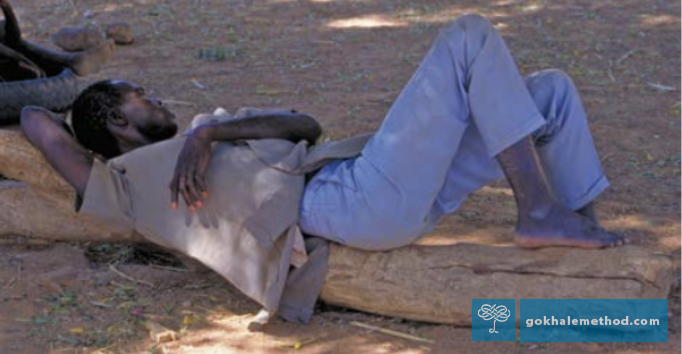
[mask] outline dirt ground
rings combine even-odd
[[[555,67],[570,73],[582,94],[602,161],[612,186],[598,202],[604,225],[628,236],[636,244],[658,253],[671,254],[680,270],[680,3],[676,0],[546,0],[448,1],[426,0],[229,0],[185,1],[137,0],[131,1],[27,0],[14,2],[26,37],[48,44],[50,35],[63,26],[102,25],[125,20],[135,28],[136,43],[118,47],[115,59],[86,81],[112,77],[135,81],[168,102],[186,125],[194,114],[221,106],[233,111],[242,106],[295,108],[318,117],[331,138],[374,130],[425,53],[441,25],[464,13],[478,12],[487,15],[504,36],[524,73]],[[212,272],[183,269],[164,258],[161,267],[135,263],[155,253],[135,250],[128,246],[48,243],[13,238],[0,240],[0,353],[194,353],[267,352],[336,353],[549,352],[555,353],[648,352],[680,352],[679,287],[669,298],[674,303],[668,344],[471,342],[471,329],[411,322],[321,306],[309,327],[277,321],[260,334],[247,331],[246,323],[259,308]],[[515,215],[513,199],[506,185],[499,183],[474,194],[458,213],[447,218],[430,238],[494,244],[510,244]],[[181,332],[181,340],[155,346],[139,323],[144,316]],[[412,342],[350,326],[353,319],[434,340],[434,344]],[[114,270],[106,262],[116,260]]]

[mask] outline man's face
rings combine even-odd
[[[172,138],[178,132],[178,127],[175,121],[175,115],[162,105],[162,101],[156,98],[146,96],[144,90],[140,87],[131,83],[127,83],[132,89],[124,95],[124,102],[121,107],[121,111],[128,120],[130,125],[140,133],[148,142],[152,143]]]

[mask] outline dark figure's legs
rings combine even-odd
[[[565,122],[568,117],[577,116],[579,101],[570,99],[578,94],[565,89],[566,95],[552,93],[548,99],[540,96],[553,90],[533,90],[533,78],[527,83],[522,79],[503,41],[488,21],[479,16],[471,15],[460,18],[441,32],[435,43],[388,113],[381,127],[358,158],[331,164],[322,169],[308,185],[301,207],[300,225],[304,232],[334,240],[358,248],[380,250],[403,246],[412,242],[446,213],[454,211],[469,193],[501,176],[500,164],[505,171],[519,203],[518,244],[529,247],[564,245],[583,247],[605,247],[621,244],[622,238],[599,229],[593,222],[573,211],[585,207],[607,186],[584,117]],[[536,132],[537,152],[528,136]],[[542,113],[538,108],[545,104],[557,107],[542,107]]]
[[[66,67],[71,68],[77,75],[84,76],[96,71],[107,61],[113,56],[115,45],[113,40],[109,39],[98,46],[82,52],[68,53],[56,51],[22,40],[19,47],[21,52],[40,66],[49,76],[58,74]]]
[[[0,63],[5,69],[5,75],[1,76],[7,80],[11,80],[15,74],[17,78],[24,76],[16,71],[27,70],[37,77],[43,77],[44,73],[38,65],[37,65],[20,53],[0,43],[0,58],[4,59]]]
[[[26,77],[11,77],[15,75],[26,76],[26,73],[16,72],[23,69],[33,73],[36,77],[57,75],[65,68],[70,68],[77,74],[82,76],[98,70],[102,64],[113,56],[114,50],[114,43],[110,39],[99,46],[83,52],[73,53],[58,52],[32,43],[22,39],[20,28],[12,8],[8,1],[0,0],[0,6],[5,18],[4,36],[1,40],[5,50],[0,49],[0,59],[10,64],[0,75],[5,78],[17,79]],[[16,52],[19,56],[11,54],[8,50]]]
[[[18,46],[21,40],[21,33],[19,25],[16,17],[10,4],[5,0],[0,0],[0,7],[2,10],[5,18],[4,23],[4,32],[2,42],[11,47],[15,47]]]

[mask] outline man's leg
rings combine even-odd
[[[534,148],[527,138],[498,155],[508,166],[507,170],[519,207],[519,228],[523,231],[533,230],[534,235],[540,234],[528,224],[533,220],[532,213],[544,215],[550,210],[557,214],[554,200],[558,202],[561,215],[547,218],[552,221],[562,221],[561,227],[551,224],[548,228],[561,230],[578,227],[589,229],[570,232],[566,240],[550,238],[543,241],[552,244],[565,244],[587,247],[596,247],[621,244],[622,239],[597,228],[596,216],[592,207],[592,202],[609,184],[603,173],[590,133],[585,112],[578,93],[567,75],[557,70],[545,70],[525,78],[530,93],[547,123],[533,134]],[[442,215],[455,211],[468,194],[504,175],[496,160],[488,158],[485,146],[476,126],[472,126],[465,136],[460,149],[452,162],[447,178],[432,210],[434,224]],[[527,246],[541,246],[539,240],[520,237],[518,241]],[[569,212],[575,210],[587,217],[589,221],[576,218]],[[562,236],[563,231],[557,235],[552,230],[551,235]]]
[[[490,158],[544,125],[544,120],[535,105],[504,42],[486,19],[476,15],[469,15],[458,19],[441,31],[433,46],[389,111],[381,127],[358,158],[330,165],[324,168],[308,185],[301,208],[301,226],[304,232],[334,240],[354,247],[377,250],[397,247],[412,243],[427,226],[431,208],[443,185],[450,165],[460,146],[464,133],[472,123],[480,123],[474,117],[482,117],[496,124],[486,126],[487,135],[480,134]]]
[[[490,173],[491,160],[499,154],[523,207],[549,204],[549,189],[534,155],[534,148],[525,137],[546,123],[528,92],[504,43],[488,21],[478,16],[467,16],[459,19],[442,31],[431,50],[392,107],[380,129],[359,158],[328,166],[309,184],[302,204],[301,225],[305,232],[325,237],[356,247],[368,249],[386,249],[411,243],[433,220],[434,202],[441,202],[442,189],[447,189],[446,176],[455,156],[462,155],[470,168],[461,170],[470,187]],[[519,242],[527,246],[566,244],[585,247],[601,247],[620,243],[620,239],[595,228],[585,226],[580,216],[555,204],[550,210],[563,210],[552,214],[552,229],[535,234],[524,227]],[[471,154],[465,146],[460,146],[463,139],[479,147],[483,154]],[[520,180],[513,170],[520,168],[523,174],[536,174]],[[533,185],[525,182],[532,178],[539,184],[539,191]],[[526,242],[528,237],[536,237],[540,242]],[[528,214],[528,210],[520,209],[520,214]],[[528,195],[537,197],[529,203]]]
[[[625,242],[623,238],[601,228],[589,219],[556,202],[550,191],[547,181],[530,137],[528,137],[501,152],[498,156],[498,160],[514,192],[518,214],[515,243],[525,247],[538,247],[558,245],[591,248],[596,248],[621,245]]]
[[[591,136],[583,106],[578,93],[569,77],[560,71],[553,70],[536,73],[527,79],[528,86],[539,108],[547,120],[547,124],[533,134],[535,147],[528,140],[499,155],[500,162],[510,183],[514,189],[519,211],[519,222],[517,226],[517,243],[529,247],[538,247],[548,245],[565,245],[583,247],[617,246],[625,243],[625,239],[599,227],[591,202],[609,185],[603,173]],[[542,179],[547,179],[546,188],[533,188]],[[540,161],[533,165],[530,161]],[[522,158],[529,155],[534,158]]]
[[[591,135],[583,105],[578,92],[569,76],[560,70],[543,70],[526,77],[526,84],[540,110],[548,123],[533,134],[537,152],[554,195],[561,204],[598,224],[598,220],[592,201],[610,185],[603,172]]]

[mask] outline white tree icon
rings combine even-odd
[[[495,325],[496,321],[505,322],[510,316],[510,312],[505,306],[501,305],[497,308],[495,304],[493,305],[484,304],[478,311],[478,316],[486,320],[495,319],[494,324],[492,329],[488,329],[490,333],[500,333],[495,330]]]

